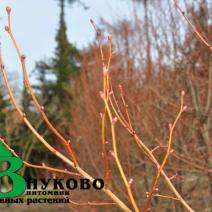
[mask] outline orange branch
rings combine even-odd
[[[5,70],[5,67],[2,59],[1,48],[0,49],[0,68],[1,68],[8,93],[13,104],[18,113],[21,117],[26,125],[30,130],[35,137],[50,151],[63,161],[69,165],[77,171],[84,177],[88,179],[92,182],[94,181],[94,178],[91,176],[78,166],[76,167],[74,163],[65,156],[58,151],[49,144],[36,130],[31,124],[26,117],[26,115],[22,112],[17,103],[15,99],[12,91],[9,84]],[[112,192],[108,189],[107,188],[103,188],[103,191],[119,206],[122,210],[130,212],[131,210]]]
[[[87,201],[89,202],[84,202],[80,203],[70,200],[69,199],[70,203],[71,203],[78,206],[107,206],[114,205],[114,203],[104,202],[100,203],[102,202],[91,202]]]
[[[164,168],[164,167],[167,162],[169,156],[171,152],[172,145],[173,139],[173,133],[177,123],[182,114],[185,110],[187,108],[183,105],[184,103],[184,91],[182,91],[181,96],[181,101],[180,110],[175,119],[174,123],[169,125],[170,131],[169,135],[167,151],[165,156],[162,162],[161,166],[158,167],[158,171],[155,179],[151,190],[148,195],[148,196],[144,209],[144,211],[148,211],[149,206],[151,201],[151,199],[153,195],[154,194],[160,179],[161,173]]]
[[[14,36],[12,32],[10,18],[11,9],[12,8],[8,7],[6,9],[8,17],[8,26],[4,28],[8,33],[10,37],[18,55],[19,59],[21,63],[24,76],[25,80],[25,84],[36,107],[42,116],[44,120],[49,128],[57,137],[60,140],[67,151],[69,155],[73,161],[76,167],[78,164],[76,158],[70,145],[71,142],[66,140],[56,129],[51,123],[46,115],[44,111],[44,107],[40,105],[35,95],[32,87],[29,80],[26,67],[25,60],[25,56],[21,54],[21,52],[18,46]]]
[[[104,94],[107,98],[107,102],[108,101],[109,93],[109,89],[108,72],[111,60],[111,39],[108,38],[109,50],[110,51],[107,68],[105,65],[104,60],[104,55],[101,42],[101,32],[97,29],[96,25],[93,20],[90,20],[91,23],[96,33],[98,42],[98,45],[100,53],[103,70],[103,88]],[[106,119],[107,111],[105,106],[102,116],[102,156],[103,159],[105,164],[105,175],[104,180],[105,178],[105,185],[107,189],[109,186],[110,176],[109,163],[107,154],[106,141],[105,142]]]
[[[81,174],[68,171],[69,170],[64,170],[50,167],[45,165],[46,164],[42,164],[42,166],[32,164],[22,160],[24,164],[28,167],[34,168],[37,169],[47,170],[53,172],[61,173],[66,174],[73,176],[82,176]],[[7,143],[1,138],[0,137],[0,142],[16,157],[20,158],[13,149],[12,150],[8,144],[7,146]]]
[[[200,41],[201,42],[211,51],[212,51],[212,45],[207,41],[206,40],[202,35],[197,29],[194,25],[195,24],[192,24],[188,17],[185,14],[185,13],[180,7],[175,0],[173,0],[176,8],[177,8],[178,11],[184,18],[189,25],[192,30],[196,35]]]

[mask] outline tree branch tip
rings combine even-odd
[[[112,124],[115,124],[118,120],[117,116],[116,118],[115,116],[112,120]]]
[[[158,192],[159,190],[159,188],[155,188],[155,191]]]
[[[4,64],[2,64],[0,65],[2,70],[5,68]]]
[[[6,11],[8,14],[8,16],[11,12],[11,7],[10,6],[6,6]]]
[[[128,182],[129,185],[131,186],[133,182],[133,178],[130,178]]]
[[[21,61],[23,61],[27,58],[26,57],[23,53],[21,56]]]
[[[5,26],[5,31],[9,32],[10,30],[11,29],[7,26]]]
[[[90,19],[90,22],[94,28],[96,32],[96,34],[98,38],[99,40],[101,36],[101,34],[100,30],[98,30],[94,21],[92,20],[94,19]]]
[[[108,40],[111,44],[112,38],[112,36],[110,35],[108,35]]]
[[[172,125],[173,127],[172,123],[169,123],[168,127],[169,125],[169,129],[172,129]]]
[[[71,142],[71,140],[68,140],[67,142],[68,146]]]
[[[184,96],[185,95],[185,91],[183,89],[181,92],[181,96]]]
[[[113,157],[115,157],[114,152],[115,151],[109,150],[110,155]]]
[[[121,84],[119,84],[118,87],[122,92],[123,90],[123,88]]]
[[[105,96],[103,92],[101,90],[99,93],[101,98],[104,99],[105,99]]]
[[[103,115],[100,111],[99,115],[102,120],[103,116]]]
[[[177,172],[176,174],[170,177],[169,180],[173,180],[173,179],[177,178]]]
[[[174,153],[174,149],[171,149],[170,152],[170,154]]]
[[[187,105],[183,106],[182,111],[183,112],[185,112],[187,110],[187,106],[185,106]]]
[[[156,146],[151,150],[152,153],[160,148],[164,147],[160,144]]]
[[[95,24],[93,20],[94,19],[90,19],[90,22],[92,25]]]

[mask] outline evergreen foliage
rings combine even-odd
[[[62,112],[62,117],[69,117],[69,113],[70,101],[63,101],[72,98],[72,93],[73,89],[74,79],[77,74],[79,70],[79,53],[76,47],[69,42],[67,35],[67,29],[65,19],[65,0],[59,0],[60,14],[59,27],[56,36],[56,47],[54,56],[48,62],[42,61],[38,62],[36,67],[39,72],[39,76],[38,78],[40,82],[40,86],[39,90],[43,100],[45,99],[45,107],[49,107],[48,105],[54,104],[54,107],[50,109],[54,111],[56,110]],[[47,80],[48,76],[52,76],[50,78],[55,80]],[[74,3],[76,0],[72,0],[67,3]],[[61,102],[62,105],[60,109]]]

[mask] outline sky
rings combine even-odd
[[[59,11],[58,2],[55,0],[0,0],[0,39],[5,65],[13,81],[17,81],[16,86],[23,86],[19,83],[22,78],[20,62],[18,60],[15,50],[7,33],[4,29],[4,27],[7,23],[7,18],[5,9],[8,4],[12,8],[11,17],[11,24],[13,33],[15,36],[19,46],[22,52],[26,57],[27,68],[29,73],[35,68],[35,62],[41,60],[49,58],[53,55],[55,47],[55,37],[58,25],[59,17]],[[73,6],[67,5],[66,10],[66,19],[68,31],[67,31],[69,40],[79,48],[85,48],[94,38],[95,34],[89,20],[92,18],[98,24],[100,18],[103,18],[109,22],[112,22],[119,17],[129,16],[130,5],[128,0],[82,0],[89,9],[84,11],[83,7],[76,3]],[[34,80],[32,75],[31,78]]]

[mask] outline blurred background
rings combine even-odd
[[[63,148],[45,124],[36,109],[25,87],[20,63],[8,35],[3,29],[7,22],[5,7],[9,4],[12,8],[11,16],[13,32],[22,51],[26,56],[26,62],[31,83],[50,120],[65,137],[72,140],[72,146],[82,168],[95,177],[104,177],[104,164],[101,154],[101,119],[99,113],[104,112],[104,106],[98,92],[102,89],[102,81],[101,62],[95,33],[89,21],[90,18],[94,19],[102,33],[104,54],[108,57],[107,35],[112,35],[113,43],[113,56],[110,71],[114,91],[120,105],[120,109],[124,112],[117,85],[122,84],[134,128],[145,144],[152,149],[159,147],[154,153],[157,159],[161,162],[165,154],[168,135],[168,123],[172,123],[179,109],[180,90],[186,90],[185,103],[188,109],[179,122],[174,134],[173,152],[165,169],[177,189],[192,207],[198,211],[207,209],[212,212],[212,77],[212,53],[197,38],[183,18],[177,11],[172,1],[166,0],[104,0],[100,1],[94,0],[85,1],[71,0],[49,0],[41,1],[24,0],[20,1],[2,0],[0,4],[1,41],[3,54],[11,85],[19,103],[37,130],[55,147],[66,154]],[[19,118],[9,100],[2,76],[0,80],[0,133],[23,160],[36,164],[44,163],[53,166],[70,168],[58,160],[39,143]],[[157,170],[138,149],[130,135],[118,123],[117,132],[118,152],[128,178],[134,178],[132,187],[140,207],[144,204],[146,197],[146,192],[150,190]],[[179,4],[191,21],[208,42],[212,41],[212,5],[210,0],[178,0]],[[124,201],[128,204],[128,198],[112,156],[109,159],[111,174],[110,188]],[[152,211],[185,211],[178,201],[156,197],[152,201]],[[82,193],[77,191],[73,193],[73,200],[92,201],[106,201],[107,197],[96,192]],[[118,211],[117,206],[93,207],[78,207],[70,205],[73,211]],[[35,177],[51,176],[51,173],[24,167],[21,171],[21,175]],[[159,194],[172,197],[172,193],[162,178],[159,187]],[[110,130],[106,136],[108,141],[107,148],[108,153],[112,148]],[[39,210],[47,210],[40,206]],[[68,206],[64,206],[66,212]]]

